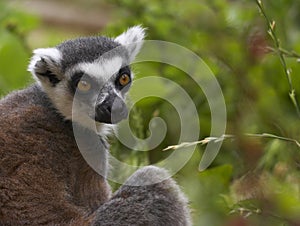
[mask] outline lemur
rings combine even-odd
[[[190,212],[188,206],[187,199],[174,180],[169,178],[166,170],[153,166],[147,166],[138,170],[113,194],[106,178],[108,167],[108,143],[106,139],[107,128],[125,118],[128,114],[125,103],[125,98],[133,79],[133,74],[129,66],[140,50],[146,31],[140,26],[134,26],[115,38],[110,38],[103,36],[87,37],[68,40],[55,47],[36,49],[28,67],[36,82],[24,90],[15,91],[0,100],[0,225],[114,225],[145,225],[162,226],[191,225]],[[104,173],[100,175],[92,169],[82,156],[76,142],[74,134],[74,126],[86,137],[97,135],[101,145],[95,145],[83,140],[88,148],[94,149],[101,154],[101,160],[98,164]],[[167,178],[160,182],[155,179],[160,177]]]

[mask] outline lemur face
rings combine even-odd
[[[129,66],[123,63],[122,57],[116,56],[100,63],[100,62],[84,65],[79,65],[70,73],[71,75],[67,85],[70,89],[71,92],[75,97],[78,103],[85,104],[85,109],[88,109],[88,116],[98,122],[105,123],[116,123],[126,118],[128,114],[124,99],[127,92],[128,91],[132,81],[132,74]]]
[[[81,38],[64,42],[53,48],[39,49],[35,50],[29,66],[29,70],[51,100],[54,105],[57,109],[66,119],[75,121],[86,127],[92,128],[95,122],[100,123],[114,124],[126,118],[128,113],[125,103],[125,97],[131,85],[133,77],[129,64],[131,63],[140,49],[144,38],[144,29],[138,26],[129,29],[118,37],[114,39],[103,37],[95,37]]]

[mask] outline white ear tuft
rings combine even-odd
[[[32,58],[28,67],[28,71],[32,74],[37,83],[41,85],[49,85],[53,86],[58,83],[61,79],[61,69],[60,65],[62,57],[61,52],[56,48],[41,48],[33,51],[34,54]]]
[[[50,60],[53,62],[59,63],[60,62],[62,57],[60,51],[56,48],[38,48],[40,49],[35,49],[33,52],[34,55],[33,56],[28,67],[28,71],[32,73],[33,74],[35,74],[35,69],[36,63],[42,59],[45,59]]]
[[[116,36],[115,41],[125,46],[128,51],[130,59],[130,61],[132,61],[141,49],[145,35],[145,28],[144,28],[139,25],[130,28],[126,31],[117,37]]]

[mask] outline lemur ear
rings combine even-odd
[[[61,74],[60,66],[61,60],[61,55],[60,51],[56,48],[41,48],[33,51],[33,56],[28,67],[28,71],[30,71],[37,82],[54,86],[62,79]]]
[[[129,29],[117,37],[115,39],[116,42],[118,42],[127,48],[129,54],[130,62],[132,62],[140,50],[142,46],[145,35],[145,29],[140,26],[136,26],[129,28]]]

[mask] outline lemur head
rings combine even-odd
[[[36,49],[30,63],[28,69],[33,75],[37,82],[47,94],[56,108],[66,119],[74,121],[86,127],[93,128],[95,124],[102,125],[103,123],[110,124],[114,124],[127,117],[128,113],[124,102],[125,96],[131,84],[133,76],[129,66],[141,48],[145,34],[143,27],[136,26],[129,29],[116,38],[109,38],[101,36],[97,37],[80,38],[64,42],[55,47],[51,48]]]

